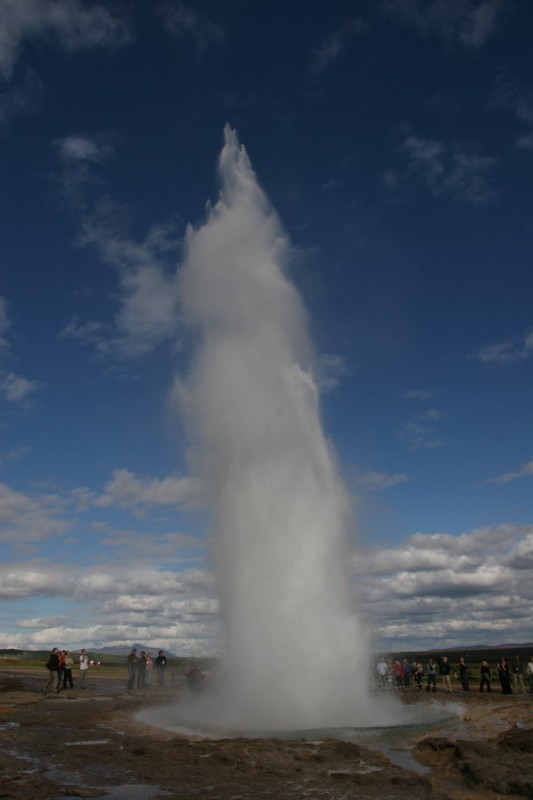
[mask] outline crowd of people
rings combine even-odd
[[[78,687],[81,689],[86,689],[88,672],[90,666],[100,665],[100,662],[95,662],[89,659],[85,649],[81,649],[79,656],[75,659],[74,655],[68,650],[61,650],[57,647],[53,647],[46,665],[49,675],[48,679],[42,691],[46,694],[53,691],[59,692],[68,688],[75,689],[73,678],[73,669],[76,662],[79,669],[79,682]]]
[[[48,671],[48,679],[42,690],[45,695],[53,691],[59,692],[65,689],[87,689],[89,667],[100,666],[101,662],[90,659],[85,649],[81,649],[77,657],[69,651],[53,647],[45,666]],[[157,687],[163,687],[165,683],[165,673],[170,671],[170,687],[174,686],[177,679],[177,671],[175,667],[167,670],[168,660],[163,650],[159,650],[157,655],[154,659],[149,651],[139,651],[134,646],[126,658],[127,674],[127,690],[144,689],[152,685],[152,676],[155,668],[156,682]],[[191,665],[185,672],[190,688],[196,690],[202,688],[208,675],[196,666]],[[79,680],[74,685],[73,670],[76,666],[79,671]]]
[[[446,694],[452,692],[452,677],[459,682],[462,691],[469,692],[472,680],[479,679],[479,692],[491,692],[497,679],[503,694],[533,694],[533,656],[525,664],[519,655],[515,655],[510,664],[506,656],[501,657],[495,670],[487,662],[483,660],[475,676],[465,657],[460,657],[455,667],[446,655],[435,660],[432,656],[425,664],[417,660],[388,660],[384,657],[379,658],[375,666],[375,687],[382,691],[415,689],[435,693],[439,684]],[[77,658],[69,651],[53,647],[46,665],[49,675],[43,690],[44,694],[74,688],[73,669],[77,666],[79,673],[78,689],[87,689],[89,668],[101,664],[90,659],[85,649],[81,649]],[[160,650],[155,658],[147,651],[138,652],[134,647],[127,657],[128,690],[143,689],[152,685],[152,673],[155,667],[158,687],[164,687],[167,661],[164,651]],[[204,685],[205,675],[194,665],[185,672],[191,688],[197,689]]]
[[[128,678],[128,682],[127,686],[128,690],[139,689],[143,689],[152,684],[152,671],[155,665],[157,677],[157,686],[162,687],[164,683],[165,670],[167,666],[167,660],[163,650],[159,650],[157,657],[153,659],[151,653],[144,651],[138,652],[136,648],[133,648],[127,658]]]
[[[473,675],[465,657],[461,657],[454,668],[447,655],[436,659],[430,657],[426,664],[416,660],[412,661],[408,659],[388,661],[381,657],[376,664],[376,685],[379,690],[404,690],[414,688],[419,691],[436,692],[438,682],[446,694],[452,692],[452,670],[454,679],[458,679],[462,690],[466,692],[470,691],[470,681],[477,677],[479,681],[479,691],[491,692],[493,683],[497,679],[503,694],[527,693],[533,694],[533,657],[525,664],[517,654],[510,664],[505,656],[501,657],[495,670],[492,670],[487,661],[483,659],[477,676]],[[526,678],[529,684],[528,691],[526,687]]]

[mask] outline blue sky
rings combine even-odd
[[[533,347],[531,178],[533,163],[533,10],[528,3],[479,0],[392,0],[298,3],[228,1],[99,3],[76,0],[0,0],[0,244],[0,643],[16,647],[95,647],[139,641],[185,654],[213,653],[219,643],[218,599],[206,546],[209,519],[190,465],[190,444],[172,398],[172,386],[190,365],[191,341],[182,323],[177,282],[187,225],[200,226],[218,195],[216,164],[226,123],[235,129],[293,247],[289,274],[305,305],[318,358],[322,421],[354,505],[351,566],[359,607],[373,619],[379,645],[396,649],[531,640],[531,570],[533,566]]]

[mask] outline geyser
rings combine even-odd
[[[190,371],[178,392],[193,445],[193,467],[201,477],[213,515],[213,548],[225,637],[225,655],[219,692],[194,713],[229,729],[256,730],[302,729],[377,724],[375,699],[370,705],[367,687],[368,638],[354,610],[346,563],[348,555],[349,502],[321,425],[313,354],[305,308],[286,271],[291,254],[290,244],[275,213],[258,183],[247,156],[234,131],[226,126],[224,146],[219,159],[220,195],[201,228],[188,230],[179,286],[183,317],[198,342]]]

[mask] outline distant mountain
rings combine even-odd
[[[487,650],[491,649],[498,650],[526,648],[533,648],[533,643],[529,642],[525,642],[523,643],[505,643],[493,645],[485,644],[473,644],[467,646],[463,645],[446,648],[452,651],[482,650]]]
[[[149,652],[153,655],[157,655],[160,649],[163,649],[166,656],[170,658],[176,657],[175,654],[158,646],[159,647],[150,647],[140,643],[134,643],[131,647],[125,646],[108,646],[101,648],[90,648],[91,653],[107,654],[112,655],[126,656],[131,652],[132,648],[136,648],[138,653],[143,652],[141,651]]]

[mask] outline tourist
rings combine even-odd
[[[137,673],[137,689],[144,689],[146,684],[146,674],[147,660],[145,651],[141,651],[140,656],[136,663]]]
[[[513,663],[511,671],[514,691],[518,694],[518,689],[522,689],[521,690],[524,695],[526,692],[523,676],[523,668],[520,656],[516,655]]]
[[[411,677],[413,670],[412,666],[407,659],[404,659],[402,664],[403,678],[403,684],[405,688],[409,688],[411,684]]]
[[[423,666],[420,662],[414,662],[413,666],[414,670],[413,675],[415,683],[418,687],[419,691],[423,690],[422,689],[422,683],[424,675]]]
[[[487,692],[491,692],[491,674],[489,665],[487,661],[483,660],[481,665],[480,672],[480,692],[483,692],[485,684],[487,688]]]
[[[87,654],[85,649],[81,649],[79,659],[80,681],[80,689],[86,689],[88,671],[89,669],[89,658]]]
[[[155,661],[155,665],[157,670],[157,684],[159,687],[164,685],[164,672],[167,665],[167,660],[163,650],[160,650],[157,657]]]
[[[451,666],[449,661],[447,657],[443,656],[438,660],[439,670],[439,674],[441,675],[443,683],[444,691],[448,693],[452,691],[451,676]]]
[[[204,676],[202,672],[198,666],[194,665],[190,665],[186,671],[186,676],[189,682],[190,688],[194,691],[198,691],[203,687],[205,680]]]
[[[151,683],[151,674],[154,664],[150,653],[146,653],[146,676],[145,685],[150,687]]]
[[[63,689],[67,689],[67,683],[72,690],[74,688],[72,674],[73,659],[69,651],[67,649],[64,654],[63,667]]]
[[[430,658],[427,669],[427,683],[426,688],[427,692],[436,692],[437,668],[433,658]]]
[[[498,673],[503,695],[504,694],[512,694],[511,684],[510,683],[511,679],[511,675],[507,660],[505,656],[503,656],[500,661],[498,665]]]
[[[399,691],[403,691],[403,683],[404,675],[402,665],[398,660],[393,663],[393,673],[396,683],[396,687]]]
[[[468,667],[463,657],[460,657],[459,668],[459,678],[463,691],[468,692],[469,690],[469,674]]]
[[[529,678],[529,682],[530,686],[529,691],[530,694],[533,694],[533,657],[531,657],[528,662],[527,667],[527,673]]]
[[[54,686],[55,679],[58,677],[59,657],[59,652],[57,647],[54,647],[51,652],[48,660],[46,666],[49,672],[49,676],[46,684],[43,689],[43,693],[48,693]]]
[[[63,677],[65,650],[61,650],[58,655],[57,683],[56,688],[57,693],[61,690],[61,686]]]
[[[387,688],[388,676],[388,666],[386,661],[382,657],[376,665],[376,669],[378,676],[378,687],[382,692]]]
[[[135,683],[138,659],[137,654],[137,649],[133,648],[129,654],[127,658],[128,680],[127,689],[131,690],[135,688]]]

